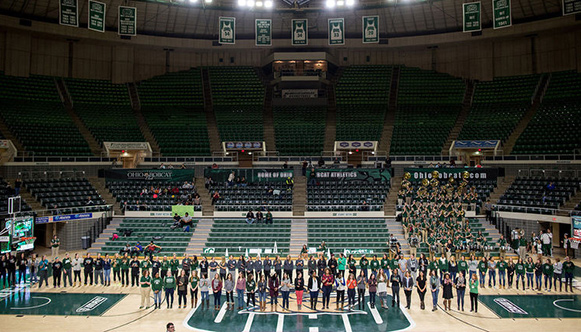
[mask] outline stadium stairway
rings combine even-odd
[[[202,80],[203,84],[204,104],[204,108],[206,116],[207,128],[208,132],[208,136],[210,143],[210,148],[211,152],[221,151],[221,142],[216,120],[215,114],[213,110],[212,96],[211,92],[210,81],[209,69],[206,67],[201,70]]]
[[[386,225],[389,232],[389,234],[393,234],[397,239],[400,244],[402,253],[406,256],[410,256],[410,247],[408,242],[405,238],[403,228],[401,223],[396,221],[394,220],[396,219],[386,219]],[[388,239],[386,239],[387,243]]]
[[[121,209],[120,204],[118,204],[116,199],[109,190],[106,186],[106,182],[104,178],[92,177],[88,177],[87,179],[100,195],[103,200],[108,204],[113,206],[114,215],[122,215],[124,214]]]
[[[85,140],[88,144],[90,149],[93,154],[99,156],[103,150],[97,141],[94,136],[77,114],[74,110],[72,99],[69,93],[65,83],[62,78],[55,78],[54,80],[58,92],[64,107],[67,113],[70,117],[79,130],[79,131]]]
[[[205,247],[205,244],[210,235],[214,223],[214,219],[200,219],[193,233],[185,252],[189,255],[200,255]]]
[[[202,212],[202,216],[209,217],[214,215],[214,207],[211,203],[211,192],[204,196],[204,192],[209,191],[205,187],[205,180],[202,174],[200,177],[196,177],[194,181],[195,187],[196,187],[201,198]]]
[[[385,151],[387,156],[389,155],[394,128],[396,109],[397,111],[397,93],[399,85],[400,67],[393,67],[390,88],[389,105],[384,119],[384,123],[381,137],[378,148],[379,151]]]
[[[299,255],[301,251],[303,245],[308,243],[308,227],[306,219],[293,219],[291,222],[291,237],[289,247],[289,252],[293,257]]]
[[[327,85],[327,95],[328,103],[326,119],[325,132],[324,146],[323,151],[333,151],[336,138],[336,124],[337,126],[336,115],[337,111],[335,91],[335,86],[338,75],[336,75],[332,84]]]
[[[392,177],[392,184],[388,194],[386,197],[384,204],[384,216],[389,217],[395,217],[396,213],[397,196],[399,191],[401,190],[401,184],[403,177]]]
[[[139,96],[135,83],[127,83],[128,91],[131,101],[132,108],[134,112],[135,117],[141,132],[143,136],[150,145],[153,155],[161,155],[161,150],[150,128],[141,111]]]
[[[90,247],[87,252],[95,255],[101,252],[103,247],[105,246],[107,241],[111,238],[121,224],[123,220],[122,218],[114,218],[111,222],[103,231],[96,240]]]
[[[561,206],[559,207],[559,211],[557,211],[557,215],[560,216],[570,216],[572,211],[574,210],[577,205],[581,202],[581,190],[577,190],[575,194],[567,201]]]
[[[299,175],[301,176],[295,176],[294,180],[293,195],[293,216],[304,216],[306,208],[307,198],[307,181],[305,176]]]
[[[452,142],[458,139],[458,137],[467,118],[471,108],[476,84],[470,80],[465,80],[466,88],[461,111],[458,115],[456,122],[454,126],[451,130],[447,140],[442,150],[442,155],[448,155]]]
[[[490,194],[489,198],[492,204],[497,204],[500,198],[512,184],[516,178],[515,176],[507,176],[505,177],[499,177],[497,180],[497,186]]]
[[[504,155],[509,155],[512,151],[516,142],[520,136],[524,131],[536,113],[540,106],[543,97],[547,89],[550,80],[551,74],[545,74],[540,77],[538,85],[533,97],[533,102],[530,108],[522,118],[509,137],[503,147],[503,151]]]
[[[264,105],[263,122],[264,138],[266,146],[267,151],[276,151],[276,145],[274,123],[274,119],[272,102],[273,96],[273,86],[268,84],[265,88],[265,98]]]

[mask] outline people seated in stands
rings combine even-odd
[[[227,180],[227,185],[230,186],[234,186],[235,184],[235,180],[236,178],[235,173],[236,172],[232,171]]]
[[[264,221],[264,217],[261,211],[259,211],[261,210],[257,211],[256,216],[256,222],[259,223],[263,223]]]
[[[547,191],[552,192],[550,191],[554,191],[556,187],[554,182],[551,181],[546,187]]]
[[[218,169],[219,168],[218,164],[214,163],[213,163],[211,167],[213,169]]]
[[[151,241],[150,242],[145,249],[144,253],[147,257],[148,254],[151,260],[152,259],[153,254],[156,253],[160,252],[162,249],[162,247],[158,245],[157,245],[153,243],[155,242]]]
[[[287,177],[286,181],[285,182],[287,187],[287,191],[291,191],[293,189],[294,183],[294,179],[293,181],[292,177]]]
[[[253,213],[250,209],[246,215],[246,222],[249,224],[251,224],[255,222],[256,220],[254,213]]]
[[[267,210],[267,212],[265,218],[265,223],[268,224],[273,224],[273,217],[270,211]]]
[[[285,161],[282,167],[284,169],[288,169],[289,165],[288,167],[288,161]]]
[[[176,227],[181,226],[180,222],[181,220],[181,218],[178,213],[175,213],[173,217],[173,226]]]
[[[325,242],[326,241],[322,241],[318,248],[319,253],[320,252],[323,252],[327,250],[327,246]]]
[[[185,164],[183,162],[180,167],[180,169],[186,169],[187,168]]]
[[[191,226],[192,222],[192,217],[190,216],[189,215],[187,211],[184,216],[184,217],[181,218],[180,223],[180,224],[182,228],[187,226]]]
[[[201,199],[200,195],[196,193],[194,196],[193,203],[195,205],[200,205],[201,203]]]
[[[311,168],[311,171],[309,175],[309,180],[308,185],[312,186],[317,185],[317,175],[315,169],[316,168]]]
[[[131,256],[135,255],[139,256],[143,251],[143,247],[140,243],[138,240],[135,246],[131,248]]]
[[[215,185],[214,184],[213,178],[209,177],[205,179],[205,188],[209,190],[211,186]]]
[[[146,211],[147,209],[147,204],[143,203],[145,202],[140,203],[139,201],[136,201],[136,205],[138,206],[138,210],[141,211]]]
[[[247,181],[245,177],[243,176],[238,183],[238,185],[242,187],[246,187],[247,185]]]
[[[125,248],[124,246],[121,250],[120,248],[120,254],[126,254],[124,253],[131,254],[132,249],[129,243],[126,243]]]
[[[212,196],[212,205],[215,205],[221,197],[220,196],[219,192],[216,190]]]
[[[94,203],[90,195],[88,198],[87,196],[86,206],[90,206],[94,205]]]
[[[364,200],[361,205],[360,209],[362,210],[360,211],[369,211],[370,209],[370,208],[367,202]]]
[[[325,162],[322,156],[321,156],[318,161],[318,165],[319,167],[323,167],[325,164]]]
[[[166,169],[166,165],[165,167],[164,163],[161,163],[159,169]]]

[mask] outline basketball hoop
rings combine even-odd
[[[18,242],[24,242],[25,245],[29,245],[34,243],[36,239],[36,237],[22,237]]]

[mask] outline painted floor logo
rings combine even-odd
[[[509,300],[505,298],[495,298],[494,301],[496,303],[510,313],[515,314],[528,315],[528,313],[524,310]]]
[[[88,312],[93,310],[108,300],[106,297],[99,296],[95,296],[95,297],[75,310],[78,313],[83,313]]]

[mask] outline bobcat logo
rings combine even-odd
[[[474,4],[473,4],[466,6],[466,11],[469,12],[477,12],[478,10],[478,5]]]
[[[74,1],[75,0],[64,0],[62,4],[66,6],[71,6],[71,7],[76,5]]]
[[[497,7],[507,7],[507,3],[506,0],[501,0],[503,1],[498,1],[497,3]]]
[[[133,17],[134,14],[133,9],[127,8],[122,10],[122,15],[126,17]]]
[[[93,3],[91,7],[92,10],[95,11],[102,12],[102,6],[100,4],[94,3]]]

